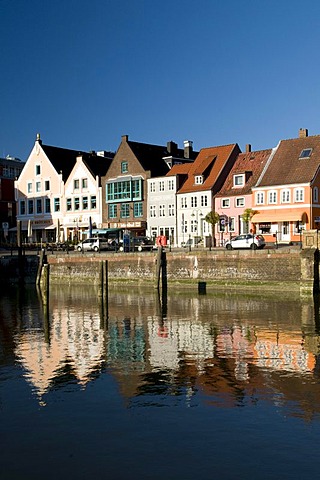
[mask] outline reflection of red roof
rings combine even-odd
[[[272,151],[271,148],[267,150],[264,150],[244,153],[240,153],[237,158],[223,186],[218,195],[219,196],[242,195],[251,193],[251,188],[257,181]],[[234,188],[233,181],[233,177],[237,174],[247,174],[245,185],[241,188]]]
[[[227,163],[231,156],[240,153],[240,150],[237,144],[230,144],[230,145],[211,147],[201,149],[198,155],[190,167],[188,171],[184,170],[183,173],[188,173],[188,177],[179,191],[179,193],[183,193],[208,190],[212,189],[219,178],[220,175],[226,167]],[[195,176],[199,176],[203,175],[203,184],[195,184]]]

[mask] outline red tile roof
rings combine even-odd
[[[259,178],[266,163],[273,149],[268,149],[266,150],[256,151],[244,153],[240,153],[237,158],[223,186],[217,196],[222,196],[243,195],[251,193],[251,189],[255,184]],[[237,174],[246,174],[247,178],[245,184],[242,188],[234,188],[233,177]]]
[[[240,150],[237,144],[230,144],[230,145],[211,147],[201,149],[198,155],[194,161],[189,167],[189,170],[183,170],[176,173],[187,173],[188,177],[180,189],[178,193],[184,193],[208,190],[213,189],[220,175],[223,171],[230,157],[240,152]],[[204,180],[202,184],[195,184],[195,176],[199,175],[204,175]],[[173,168],[170,173],[174,175]]]
[[[257,186],[269,186],[284,185],[300,183],[310,183],[314,177],[319,168],[320,162],[320,135],[286,140],[282,140],[279,145],[271,162],[261,180]],[[310,157],[304,158],[300,158],[301,152],[305,149],[312,149]]]

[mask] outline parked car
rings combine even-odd
[[[123,242],[122,243],[120,247],[120,251],[126,251],[126,247],[127,247],[127,251],[138,250],[139,252],[144,251],[150,251],[157,247],[155,247],[155,245],[154,240],[148,237],[144,236],[140,236],[138,237],[131,237],[130,240],[127,245]]]
[[[97,252],[101,250],[107,250],[111,249],[107,239],[105,238],[89,238],[85,240],[84,240],[78,244],[77,243],[76,250],[80,251],[93,251]]]
[[[245,249],[245,248],[249,249],[249,248],[254,250],[257,249],[261,249],[265,247],[265,240],[263,236],[261,235],[244,234],[233,237],[226,242],[225,246],[228,250],[237,249]]]

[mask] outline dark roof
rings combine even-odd
[[[151,170],[151,176],[163,176],[167,174],[169,170],[169,167],[163,159],[165,157],[171,157],[179,159],[181,161],[190,162],[190,159],[184,158],[184,149],[176,149],[173,155],[168,151],[166,146],[161,146],[131,141],[128,140],[128,144],[134,154],[141,164],[144,170]],[[197,156],[198,152],[192,151],[190,157],[192,161]]]
[[[315,136],[284,140],[281,141],[271,161],[267,168],[265,174],[257,186],[267,186],[286,185],[300,183],[310,183],[318,171],[320,163],[320,135]],[[306,149],[312,149],[310,157],[300,158],[301,152]]]
[[[61,172],[64,182],[68,178],[76,162],[76,157],[82,156],[86,164],[93,175],[93,176],[100,175],[104,175],[108,169],[111,162],[107,158],[99,156],[94,153],[82,152],[84,151],[66,149],[58,147],[45,145],[42,144],[43,150],[57,172]],[[111,159],[113,155],[115,154],[110,154]]]
[[[239,154],[233,166],[217,196],[222,196],[243,195],[251,193],[252,186],[254,186],[262,172],[263,169],[273,149],[265,149],[267,150],[256,151]],[[247,174],[245,185],[241,188],[234,188],[233,177],[237,174]]]

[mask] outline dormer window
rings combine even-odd
[[[203,176],[201,175],[196,175],[195,178],[195,184],[200,185],[198,184],[203,184]]]
[[[310,157],[312,152],[312,148],[307,148],[309,149],[303,149],[300,154],[299,158],[301,159],[308,158]]]
[[[240,187],[244,186],[245,180],[245,175],[243,174],[238,174],[233,176],[233,187],[239,188]]]

